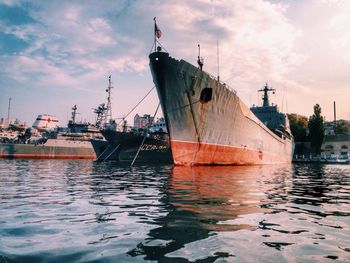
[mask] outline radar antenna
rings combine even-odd
[[[72,124],[75,124],[77,111],[77,105],[74,105],[72,108]]]
[[[272,91],[274,95],[276,90],[271,87],[269,87],[267,83],[266,83],[264,87],[265,88],[257,91],[260,92],[264,92],[263,99],[263,107],[267,107],[270,106],[268,92],[271,91]]]
[[[98,107],[94,109],[94,113],[97,114],[96,121],[96,127],[101,128],[103,127],[103,123],[105,118],[105,114],[107,109],[105,105],[105,103],[103,103],[98,106]]]

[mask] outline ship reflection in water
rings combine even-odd
[[[230,224],[229,221],[237,218],[242,215],[265,212],[260,206],[260,203],[265,196],[261,189],[257,185],[262,174],[261,169],[256,167],[243,167],[245,166],[231,167],[220,166],[218,167],[175,167],[173,171],[173,175],[170,182],[171,189],[169,193],[171,196],[171,203],[180,210],[188,211],[196,214],[201,227],[210,230],[220,231],[221,230],[235,230],[244,228],[253,229],[249,224]]]
[[[148,260],[152,262],[326,262],[331,261],[348,262],[350,258],[350,226],[349,215],[350,166],[322,165],[280,165],[224,167],[190,167],[148,166],[122,167],[112,162],[94,163],[89,161],[17,160],[2,160],[0,164],[0,208],[2,212],[0,228],[0,262],[37,262],[41,261],[74,262],[143,262]]]

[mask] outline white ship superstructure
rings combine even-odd
[[[45,114],[40,114],[36,119],[33,124],[32,127],[40,131],[51,131],[60,126],[58,118],[56,116]]]

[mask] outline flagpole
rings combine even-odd
[[[154,17],[154,50],[156,53],[156,17]]]

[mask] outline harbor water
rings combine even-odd
[[[88,160],[11,160],[1,159],[0,164],[0,262],[198,262],[350,262],[350,165],[303,164],[224,167],[191,167],[153,166],[121,166],[113,162],[96,162]]]

